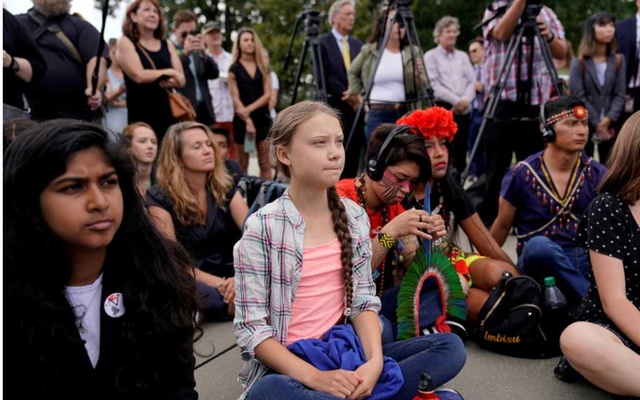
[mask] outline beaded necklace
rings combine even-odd
[[[578,171],[581,163],[581,158],[582,157],[578,156],[576,163],[572,171],[569,183],[566,188],[564,195],[561,197],[549,173],[543,158],[541,157],[541,168],[545,178],[553,194],[563,203],[565,202],[570,195],[571,191],[576,180],[578,175]]]
[[[370,210],[366,207],[366,188],[364,180],[364,174],[362,174],[354,179],[354,183],[356,191],[358,204],[364,209],[368,211]],[[382,228],[388,223],[388,214],[387,207],[385,204],[380,211],[381,215],[381,222],[380,226],[371,229],[371,234],[377,235]],[[382,259],[378,268],[380,271],[380,283],[378,287],[378,296],[381,297],[384,288],[386,257]],[[393,249],[393,256],[392,265],[396,266],[400,260],[401,263],[402,243],[398,239]]]
[[[518,240],[517,251],[519,252],[529,238],[534,235],[543,232],[546,237],[554,238],[559,230],[569,231],[577,232],[579,219],[573,215],[572,209],[574,205],[579,199],[581,194],[581,190],[585,183],[587,177],[592,180],[590,164],[592,159],[588,158],[583,163],[581,154],[578,158],[574,167],[565,192],[564,196],[560,197],[543,160],[540,154],[540,168],[542,171],[542,176],[538,175],[530,164],[524,161],[522,161],[516,165],[516,170],[522,166],[526,167],[525,178],[525,184],[530,186],[537,199],[539,199],[543,208],[547,208],[553,216],[549,221],[539,228],[525,234],[517,236]]]

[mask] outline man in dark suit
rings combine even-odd
[[[349,138],[349,134],[355,121],[356,112],[352,104],[348,103],[348,85],[347,70],[353,60],[361,50],[362,42],[349,36],[353,28],[355,20],[355,9],[351,0],[336,0],[329,9],[329,21],[332,26],[332,31],[320,37],[320,42],[324,74],[328,97],[328,104],[340,112],[345,138],[345,146]],[[361,155],[364,146],[363,123],[363,118],[361,118],[346,151],[345,165],[341,179],[348,178],[354,178],[358,173]]]
[[[640,0],[635,0],[639,11],[634,16],[620,21],[616,25],[616,35],[618,42],[618,52],[624,55],[626,62],[626,86],[627,90],[624,111],[620,118],[619,126],[634,112],[640,110],[640,81],[638,78],[639,71],[638,70],[639,63],[638,52],[639,42],[638,31],[640,28]]]
[[[197,16],[191,10],[180,10],[175,14],[174,21],[173,40],[179,53],[186,79],[186,85],[179,91],[190,100],[196,111],[196,121],[211,127],[215,122],[215,116],[211,97],[208,87],[207,80],[219,78],[219,70],[212,58],[205,55],[205,44],[201,33],[197,29]]]

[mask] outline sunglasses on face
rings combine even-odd
[[[184,39],[188,36],[190,35],[192,36],[196,36],[199,32],[196,30],[191,30],[193,31],[186,32],[182,32],[181,34],[181,38]]]

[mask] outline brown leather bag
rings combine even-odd
[[[196,112],[189,99],[180,93],[174,88],[166,88],[170,107],[173,117],[181,121],[195,121],[196,117]],[[153,69],[157,69],[154,62],[143,47],[139,43],[135,43],[146,57]]]
[[[196,117],[196,112],[188,98],[187,98],[174,89],[167,89],[169,103],[173,117],[181,121],[195,121]]]

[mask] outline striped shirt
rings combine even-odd
[[[497,81],[503,66],[507,59],[507,51],[510,41],[500,41],[489,35],[492,30],[500,21],[502,16],[493,20],[483,27],[483,33],[485,40],[485,62],[484,66],[485,78],[485,93],[490,94]],[[550,98],[553,83],[550,74],[545,65],[542,55],[539,41],[534,37],[534,52],[532,69],[535,73],[532,79],[532,84],[530,105],[542,105]],[[518,58],[518,47],[515,48],[516,53],[507,78],[505,87],[501,94],[501,100],[517,101],[517,81],[516,72],[520,65],[520,79],[526,81],[529,76],[528,61],[531,50],[530,46],[526,45],[526,39],[523,35],[521,46],[522,50],[522,64]],[[548,28],[558,39],[565,40],[564,28],[554,12],[550,8],[543,6],[539,14]],[[495,9],[507,5],[508,1],[495,1],[491,8],[486,9],[483,20],[487,20],[495,15]]]
[[[288,195],[288,189],[280,198],[262,208],[248,218],[243,236],[234,247],[234,256],[236,295],[235,334],[245,365],[239,376],[244,389],[242,398],[246,397],[253,383],[265,374],[267,367],[255,358],[255,348],[266,339],[273,338],[284,345],[287,339],[292,305],[302,274],[303,245],[305,224],[300,214]],[[372,278],[370,265],[372,254],[369,232],[369,220],[364,210],[351,200],[343,199],[347,215],[353,250],[353,299],[350,316],[352,320],[363,311],[380,311],[380,300],[375,295],[375,286]]]

